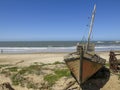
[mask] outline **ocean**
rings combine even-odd
[[[0,53],[32,53],[47,52],[74,52],[76,49],[76,44],[79,42],[79,43],[83,43],[85,42],[76,41],[1,41],[0,44]],[[93,42],[95,45],[95,51],[105,51],[116,50],[114,51],[120,50],[120,41],[93,41]]]

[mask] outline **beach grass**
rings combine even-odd
[[[118,76],[118,80],[120,80],[120,73]]]
[[[109,67],[109,63],[105,63],[105,66],[108,67]]]
[[[25,79],[19,74],[13,74],[10,79],[11,79],[13,85],[19,85],[23,83],[21,82]]]
[[[50,86],[54,85],[56,81],[58,81],[60,78],[66,76],[64,77],[69,77],[70,75],[70,73],[68,69],[56,69],[55,71],[54,69],[54,74],[49,74],[44,77],[44,80],[47,81]]]
[[[2,64],[4,65],[0,65],[0,69],[3,67],[12,66],[9,64]]]
[[[58,81],[60,78],[65,77],[70,77],[71,75],[69,69],[65,67],[63,68],[61,68],[57,67],[56,66],[58,66],[62,64],[66,65],[62,62],[57,62],[49,64],[40,64],[36,62],[37,63],[34,63],[31,65],[27,67],[20,67],[22,68],[18,67],[13,67],[5,68],[5,71],[8,71],[11,73],[10,78],[12,82],[13,85],[19,85],[23,87],[24,87],[26,86],[29,90],[29,88],[38,89],[38,85],[37,87],[33,81],[30,81],[25,77],[29,75],[33,75],[33,74],[37,76],[38,77],[41,75],[43,75],[43,79],[46,83],[47,81],[47,85],[44,87],[48,86],[49,88],[53,86],[57,80]],[[50,71],[49,73],[44,75],[41,73],[43,71],[47,69],[45,67],[47,66],[48,69],[46,70]],[[54,66],[56,67],[57,68],[51,69],[48,68],[52,66],[50,65],[56,65]],[[4,72],[6,73],[8,72]],[[51,73],[52,72],[54,73]]]
[[[12,72],[17,72],[18,68],[19,67],[13,67],[9,68],[5,68]]]
[[[56,65],[57,64],[66,64],[63,62],[55,61],[57,62],[52,63]]]

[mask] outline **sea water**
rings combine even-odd
[[[47,52],[72,52],[76,51],[76,44],[79,42],[79,43],[83,43],[84,42],[77,41],[3,41],[1,42],[0,43],[0,53],[32,53]],[[95,51],[105,51],[116,50],[114,51],[120,50],[120,41],[93,41],[93,42],[95,45]]]

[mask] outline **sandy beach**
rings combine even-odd
[[[120,17],[119,19],[120,13],[118,10],[120,9],[120,0],[58,0],[0,0],[0,62],[0,90],[120,90],[120,29]]]
[[[69,53],[36,53],[34,54],[0,54],[0,63],[1,67],[2,65],[7,65],[9,66],[2,67],[0,69],[0,73],[5,68],[10,67],[8,68],[13,67],[28,67],[33,64],[44,64],[48,65],[46,66],[41,67],[47,70],[44,70],[45,73],[54,73],[48,70],[49,69],[59,68],[63,68],[65,67],[65,63],[64,65],[60,64],[61,65],[57,64],[57,66],[54,64],[51,65],[50,63],[59,62],[64,62],[63,59],[64,61],[64,56],[68,54]],[[108,82],[99,90],[119,90],[120,86],[120,80],[118,80],[118,76],[114,74],[111,74],[109,79]],[[1,73],[3,74],[0,74],[0,84],[4,83],[5,82],[9,82],[15,90],[34,90],[35,89],[30,88],[29,89],[25,87],[23,87],[19,85],[12,85],[12,83],[10,77],[5,75],[5,74]],[[67,77],[63,77],[59,79],[54,86],[55,87],[51,89],[54,90],[62,90],[64,89],[60,87],[65,87],[63,86],[69,82],[67,81],[74,80],[72,77],[68,79],[65,78]],[[43,80],[41,80],[43,76],[40,75],[38,76],[30,74],[31,75],[24,76],[27,77],[32,77],[33,81],[43,82],[41,81]],[[108,63],[109,57],[109,52],[98,52],[96,53],[107,60]],[[38,89],[39,90],[48,90],[46,89]],[[77,85],[76,83],[76,87],[80,87]],[[75,89],[73,90],[77,90],[79,89]],[[36,89],[35,90],[38,90]]]
[[[68,54],[66,53],[38,53],[40,54],[36,53],[38,54],[0,54],[0,64],[14,64],[14,65],[18,63],[20,63],[18,65],[24,66],[29,65],[35,62],[44,63],[53,63],[57,61],[62,62],[63,62],[64,56]]]

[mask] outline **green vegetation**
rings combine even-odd
[[[57,62],[52,63],[56,65],[57,64],[66,64],[63,62],[55,61]]]
[[[118,76],[118,80],[120,80],[120,73]]]
[[[38,62],[34,62],[35,66],[36,65],[40,64]]]
[[[70,75],[70,71],[67,69],[58,69],[54,71],[57,76],[58,74],[58,78],[59,76],[60,78],[64,76],[69,77]]]
[[[18,68],[19,67],[13,67],[9,68],[5,68],[12,72],[17,72]]]
[[[11,77],[11,80],[13,85],[21,85],[24,86],[22,85],[25,80],[24,75],[31,74],[33,74],[40,75],[41,67],[40,65],[31,65],[28,67],[24,67],[20,69],[22,70],[19,70],[15,75],[14,73]],[[11,71],[16,71],[17,69],[17,67],[12,67],[14,68],[7,68]],[[31,87],[31,83],[30,85],[27,86],[30,87]]]
[[[41,66],[50,65],[62,64],[66,64],[63,62],[55,61],[57,62],[51,63],[46,63],[48,64],[42,63],[40,63]],[[35,62],[34,64],[36,64]]]
[[[32,82],[28,82],[27,84],[27,88],[30,89],[30,88],[37,89],[37,86]]]
[[[55,85],[55,81],[57,81],[59,79],[57,75],[51,74],[49,74],[44,77],[45,82],[46,80],[51,87],[54,83]]]
[[[25,67],[18,71],[16,74],[12,75],[11,79],[13,84],[14,85],[18,85],[22,84],[22,80],[23,82],[24,80],[23,76],[29,74],[33,74],[40,75],[41,70],[42,66],[40,65],[30,65],[29,67]],[[68,69],[54,69],[53,72],[54,70],[54,74],[49,74],[44,77],[44,80],[47,81],[50,86],[52,86],[54,84],[56,84],[54,83],[60,79],[60,78],[66,76],[64,77],[69,77],[70,75],[70,73]],[[13,68],[7,68],[11,71],[17,71],[17,67],[11,67]],[[29,84],[27,87],[30,88],[34,87],[34,85],[30,83]]]
[[[49,90],[51,89],[51,86],[55,84],[55,82],[59,80],[60,78],[65,77],[69,77],[70,75],[70,73],[68,69],[65,68],[67,67],[61,67],[63,68],[59,69],[59,64],[64,64],[64,62],[58,62],[57,60],[57,62],[45,64],[44,63],[40,63],[36,62],[31,65],[27,67],[20,67],[22,68],[13,66],[12,67],[10,66],[11,67],[6,67],[5,66],[7,65],[0,65],[0,69],[1,68],[3,67],[5,67],[4,70],[3,68],[2,71],[0,73],[4,74],[10,77],[11,80],[13,85],[19,85],[23,87],[25,87],[25,85],[28,89],[31,88],[35,89],[39,89],[41,90],[41,88],[48,89],[49,87]],[[36,83],[30,79],[28,75],[30,74],[41,75],[42,69],[43,71],[43,72],[47,70],[52,71],[48,74],[46,73],[42,74],[45,75],[44,78],[45,82],[47,81],[49,83],[45,83],[43,81],[44,84],[42,85],[40,81],[40,83]],[[54,65],[53,68],[54,69],[49,69],[53,66],[50,65]],[[49,74],[52,72],[54,72],[54,74]],[[41,85],[43,86],[40,86]]]
[[[2,67],[11,66],[9,64],[3,64],[5,65],[0,65],[0,70]]]
[[[51,87],[53,84],[56,84],[54,83],[60,79],[60,78],[65,76],[68,77],[70,76],[70,73],[68,69],[58,69],[53,72],[56,74],[49,74],[44,77],[44,80],[48,82],[48,83]]]
[[[22,84],[22,83],[24,79],[20,74],[15,74],[11,76],[12,84],[14,85],[18,85]]]
[[[2,70],[0,73],[1,74],[5,74],[7,76],[11,75],[10,74],[10,72],[6,70]]]
[[[109,67],[109,63],[106,63],[105,66],[108,67]]]
[[[41,70],[41,65],[30,65],[29,67],[25,67],[21,69],[21,70],[17,73],[22,75],[25,74],[34,74],[39,75]]]

